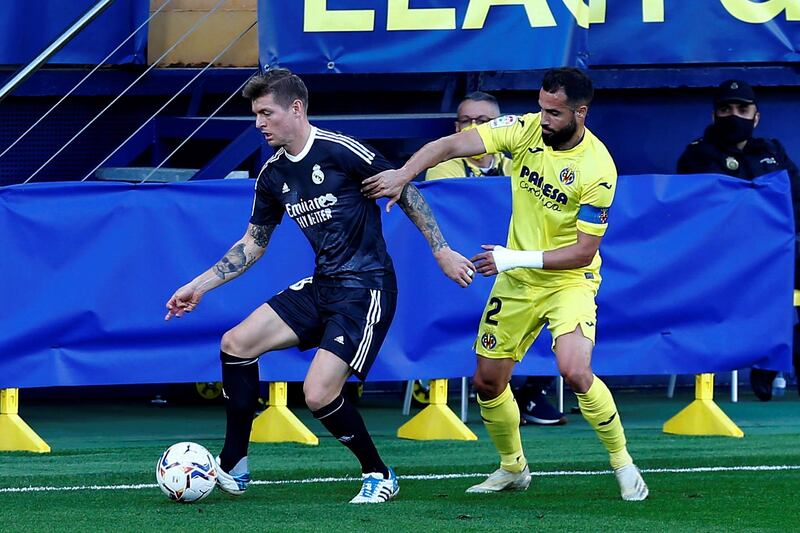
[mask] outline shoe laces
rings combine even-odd
[[[376,491],[381,481],[380,474],[370,474],[364,477],[361,491],[361,495],[365,497],[371,497]]]

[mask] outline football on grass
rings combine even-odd
[[[159,488],[172,500],[187,503],[199,501],[206,497],[213,489],[216,483],[216,466],[213,458],[206,448],[198,444],[190,442],[180,442],[169,447],[161,456],[156,466],[156,477]]]

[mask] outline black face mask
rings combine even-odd
[[[755,125],[755,119],[747,119],[734,115],[720,117],[715,117],[714,126],[714,133],[718,140],[726,144],[734,145],[751,139]]]

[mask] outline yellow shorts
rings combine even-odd
[[[482,316],[474,349],[479,356],[496,359],[509,358],[520,361],[536,339],[546,322],[553,338],[552,349],[558,337],[574,331],[579,325],[584,336],[594,343],[596,326],[596,310],[595,297],[600,283],[593,280],[550,287],[532,286],[501,272],[496,279]]]

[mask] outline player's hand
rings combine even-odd
[[[387,170],[363,180],[361,191],[368,199],[375,199],[383,197],[391,198],[386,206],[386,212],[388,213],[393,205],[399,200],[402,191],[407,181],[399,170]]]
[[[198,290],[190,283],[180,288],[171,296],[166,305],[168,311],[164,320],[169,320],[174,317],[181,318],[185,313],[189,313],[194,310],[201,300],[203,293]]]
[[[472,282],[475,269],[474,265],[463,256],[450,248],[446,247],[438,251],[434,255],[440,267],[446,276],[464,288],[468,287]]]
[[[498,245],[482,245],[481,247],[486,251],[478,254],[471,258],[472,263],[476,266],[476,271],[486,277],[492,276],[498,274],[497,268],[492,250]]]

